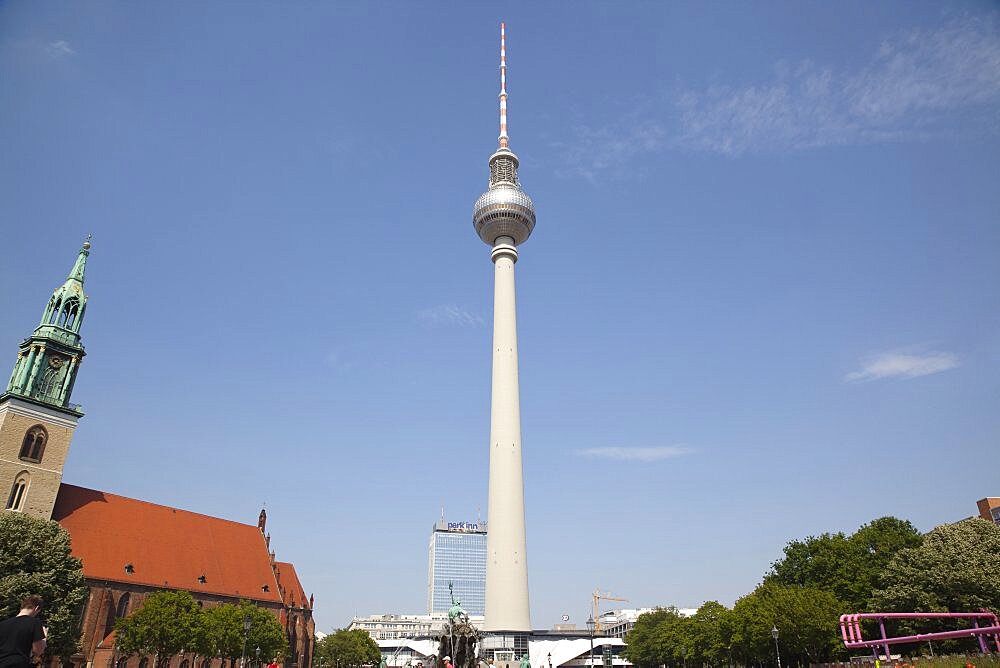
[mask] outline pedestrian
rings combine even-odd
[[[42,597],[30,594],[22,599],[19,614],[0,623],[0,668],[30,668],[32,664],[32,657],[42,655],[46,648],[47,629],[38,618],[43,605]]]
[[[276,657],[272,659],[267,668],[279,668],[279,665]]]

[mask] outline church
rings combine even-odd
[[[311,668],[314,639],[313,597],[307,597],[292,563],[277,561],[266,528],[267,514],[262,510],[255,524],[247,524],[63,483],[62,476],[74,431],[84,412],[69,400],[85,354],[80,333],[86,310],[85,273],[91,245],[88,240],[82,247],[65,282],[54,291],[34,332],[21,342],[10,380],[0,399],[0,494],[7,491],[5,512],[21,512],[39,518],[56,520],[70,534],[73,554],[82,560],[84,577],[90,590],[80,624],[80,653],[64,659],[64,666],[103,668],[148,668],[154,657],[118,657],[114,651],[114,622],[140,608],[147,595],[160,590],[186,590],[204,607],[246,600],[273,613],[285,630],[289,647],[284,668]],[[167,668],[220,668],[220,659],[178,655]]]

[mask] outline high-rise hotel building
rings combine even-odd
[[[429,543],[427,614],[446,613],[451,606],[450,583],[456,600],[460,601],[463,608],[470,616],[484,616],[485,606],[486,559],[487,526],[485,522],[447,522],[442,518],[433,527]]]

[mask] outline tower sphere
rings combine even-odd
[[[490,187],[476,201],[473,213],[473,221],[476,232],[486,244],[493,246],[499,237],[511,237],[515,246],[521,244],[529,237],[535,226],[536,218],[534,205],[530,197],[520,188],[517,177],[518,162],[515,153],[505,149],[500,149],[490,158]]]

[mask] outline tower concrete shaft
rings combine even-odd
[[[487,540],[485,631],[531,631],[528,589],[519,393],[515,282],[516,249],[510,237],[500,237],[493,248],[492,257],[495,267],[494,314],[488,515],[490,526]]]
[[[488,520],[484,631],[531,632],[528,590],[520,416],[514,267],[518,256],[517,246],[527,240],[535,226],[536,216],[533,201],[521,188],[518,174],[519,160],[509,147],[507,119],[507,74],[505,28],[501,23],[500,100],[500,132],[497,149],[489,159],[490,174],[488,188],[478,199],[473,210],[473,225],[480,238],[492,248],[491,256],[495,267],[494,318]]]

